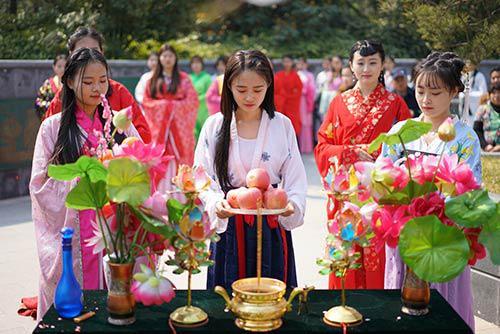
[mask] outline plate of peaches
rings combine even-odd
[[[246,177],[246,187],[242,187],[230,190],[226,195],[226,199],[231,207],[229,211],[235,214],[250,215],[278,215],[287,211],[288,197],[284,190],[279,188],[275,188],[270,185],[270,178],[265,169],[257,168],[249,171]]]

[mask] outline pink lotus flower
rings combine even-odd
[[[142,205],[143,207],[150,210],[153,216],[160,219],[167,216],[168,214],[167,205],[166,207],[167,198],[165,195],[158,192],[154,192]]]
[[[457,154],[453,154],[451,155],[443,155],[442,161],[437,172],[437,179],[446,185],[444,188],[447,192],[448,195],[459,195],[472,190],[479,189],[480,186],[475,179],[474,175],[468,164],[463,161],[459,163]]]
[[[98,223],[93,220],[92,219],[91,224],[93,232],[94,235],[90,238],[85,240],[86,245],[89,247],[93,247],[93,254],[98,254],[105,250],[105,245],[104,238],[103,234],[100,229]],[[112,246],[110,238],[108,233],[105,231],[104,235],[106,236],[106,240],[109,248],[110,247],[112,247]],[[114,249],[110,248],[110,251],[114,251],[112,250]]]
[[[376,201],[377,200],[387,194],[389,191],[403,189],[409,181],[409,177],[407,171],[404,167],[398,166],[389,158],[380,158],[375,163],[367,162],[358,162],[354,164],[354,166],[359,183],[358,187],[359,191],[359,199],[362,201],[366,200],[372,195]]]
[[[437,169],[439,157],[430,155],[423,155],[413,156],[413,155],[409,157],[408,162],[409,167],[411,170],[412,177],[414,181],[420,184],[424,184],[426,182],[432,182]]]
[[[115,157],[132,157],[149,167],[148,170],[152,183],[152,191],[154,192],[158,184],[165,176],[169,163],[173,156],[164,156],[164,145],[149,144],[145,144],[141,141],[136,141],[123,145],[113,147]]]
[[[202,166],[197,166],[193,168],[189,166],[185,165],[181,165],[178,170],[177,175],[171,180],[179,190],[185,193],[199,193],[205,190],[210,186],[211,180],[206,173]]]
[[[154,272],[148,267],[141,263],[141,272],[135,274],[131,289],[136,301],[143,303],[145,306],[156,305],[160,305],[166,302],[170,302],[175,296],[174,285],[167,279]]]
[[[132,106],[130,106],[118,111],[113,111],[114,116],[112,120],[113,124],[119,133],[123,133],[124,131],[128,130],[130,126],[132,123]]]
[[[447,142],[451,141],[455,138],[456,134],[455,128],[452,119],[448,117],[439,127],[438,130],[438,136],[442,141]]]
[[[412,217],[408,215],[407,211],[408,205],[400,205],[398,206],[384,206],[373,214],[372,223],[372,228],[375,234],[375,241],[374,243],[377,250],[380,250],[386,242],[389,247],[395,248],[398,244],[400,232],[404,226]]]

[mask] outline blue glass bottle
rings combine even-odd
[[[81,312],[83,308],[83,302],[82,304],[83,297],[81,288],[73,272],[72,249],[72,244],[73,228],[65,227],[61,230],[62,240],[63,256],[62,273],[55,292],[54,303],[55,308],[60,317],[65,318],[72,318],[78,316]]]

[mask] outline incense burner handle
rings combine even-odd
[[[297,287],[293,289],[287,301],[286,308],[287,311],[291,311],[292,309],[292,303],[295,297],[302,293],[304,289],[302,288]]]
[[[217,293],[218,294],[225,300],[226,304],[226,309],[230,311],[231,311],[231,304],[232,306],[231,300],[228,295],[226,289],[221,286],[216,286],[214,290],[216,294]]]

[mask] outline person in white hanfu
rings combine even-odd
[[[432,128],[431,132],[412,142],[405,144],[408,151],[421,152],[420,154],[440,154],[443,149],[445,154],[457,154],[460,161],[465,161],[470,167],[478,184],[481,184],[482,177],[479,140],[473,129],[455,117],[453,118],[456,135],[454,140],[447,142],[441,141],[437,135],[437,128],[450,116],[450,106],[452,98],[465,89],[460,77],[465,62],[452,52],[433,52],[427,57],[416,71],[415,79],[416,93],[416,99],[423,114],[417,120],[432,123]],[[468,265],[461,275],[449,282],[434,284],[430,287],[436,288],[470,327],[474,330],[474,316],[472,308],[473,304],[470,267]],[[384,285],[386,289],[396,289],[401,288],[403,282],[405,269],[397,248],[386,247],[386,268]],[[403,157],[403,148],[399,145],[383,146],[381,157],[389,157],[395,161]],[[389,133],[397,132],[406,121],[395,124]]]
[[[212,190],[200,196],[206,206],[211,222],[221,238],[218,242],[210,244],[211,258],[216,264],[208,269],[207,289],[219,285],[229,288],[234,281],[241,278],[256,276],[256,231],[255,216],[232,215],[228,201],[223,198],[228,191],[245,185],[246,175],[253,168],[264,168],[270,176],[270,183],[285,190],[289,201],[285,212],[278,216],[264,216],[263,225],[262,260],[262,276],[280,279],[290,287],[297,286],[296,272],[291,230],[303,224],[306,201],[307,181],[293,126],[289,118],[274,110],[274,85],[272,68],[269,59],[260,51],[251,50],[237,52],[230,57],[224,76],[221,105],[221,112],[209,117],[203,126],[195,152],[194,165],[204,167],[209,176],[213,177]]]
[[[151,52],[148,58],[147,62],[147,66],[149,69],[149,71],[144,73],[141,77],[139,81],[136,86],[134,94],[137,102],[141,105],[143,105],[142,104],[147,83],[151,78],[157,66],[158,62],[158,53],[156,52]]]

